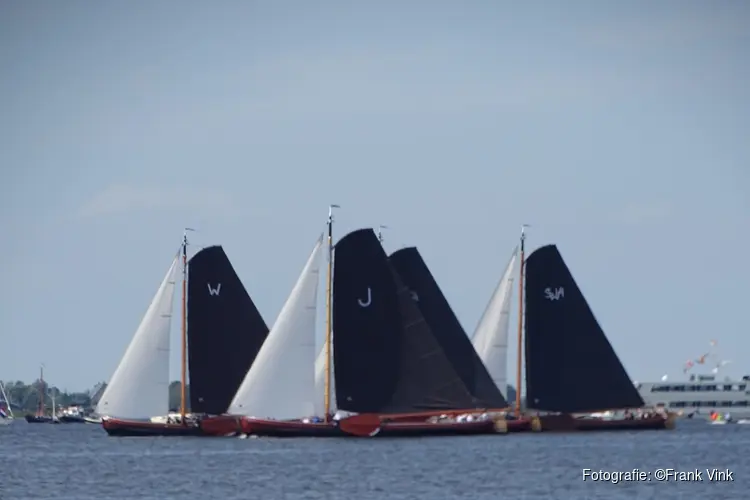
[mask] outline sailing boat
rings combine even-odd
[[[431,273],[415,247],[395,251],[389,259],[405,277],[415,301],[434,330],[441,332],[447,345],[444,349],[455,365],[463,364],[464,380],[474,380],[467,385],[475,388],[472,392],[475,396],[484,395],[484,410],[477,404],[473,410],[465,408],[440,413],[461,418],[489,417],[496,421],[496,427],[508,432],[520,432],[530,429],[531,419],[510,414],[507,403],[499,387],[507,387],[507,355],[509,316],[508,312],[513,280],[512,272],[517,252],[514,252],[501,280],[475,332],[472,346]],[[410,415],[400,415],[394,418],[400,421],[407,420],[423,420],[427,414],[423,412]]]
[[[217,435],[250,434],[272,436],[338,436],[345,434],[346,422],[341,429],[328,418],[308,417],[315,413],[315,331],[320,258],[323,248],[322,234],[314,247],[289,297],[283,307],[267,339],[233,399],[229,409],[229,414],[205,419],[200,424],[206,434]],[[338,205],[330,205],[328,220],[328,244],[329,258],[327,290],[330,290],[332,243],[332,210]],[[327,300],[327,311],[331,305]]]
[[[205,431],[217,435],[230,435],[236,433],[273,436],[307,436],[340,435],[339,429],[321,418],[310,417],[315,414],[315,379],[314,375],[316,308],[319,279],[319,265],[323,249],[323,235],[317,241],[299,277],[259,353],[255,362],[250,368],[229,408],[229,413],[233,420],[219,418],[205,420],[201,423]]]
[[[5,390],[4,384],[0,380],[0,395],[2,395],[2,402],[0,402],[0,426],[6,426],[12,424],[14,420],[13,412],[11,407],[11,403]]]
[[[414,246],[396,251],[388,259],[393,269],[403,280],[424,318],[435,335],[442,350],[449,359],[452,366],[457,371],[473,398],[470,408],[484,408],[505,409],[508,404],[493,383],[487,370],[475,351],[437,284],[418,251]],[[466,405],[459,405],[457,410],[448,410],[444,407],[439,410],[422,410],[401,414],[389,414],[386,418],[390,421],[422,421],[431,416],[447,414],[461,414],[466,412]],[[325,367],[325,351],[321,350],[316,363],[316,385],[321,388]],[[382,235],[378,232],[378,240],[382,243]]]
[[[38,390],[38,397],[37,410],[34,415],[26,415],[25,420],[29,423],[53,423],[53,415],[46,415],[45,408],[45,398],[47,394],[47,385],[44,379],[44,367],[40,366],[40,378],[37,386]]]
[[[150,421],[153,416],[168,415],[170,333],[176,274],[179,267],[179,254],[173,260],[132,340],[97,405],[96,412],[102,416],[102,425],[108,434],[116,436],[147,435],[182,435],[197,434],[197,426],[189,425],[186,418],[180,422]],[[186,236],[183,240],[182,252],[185,257]],[[183,328],[182,342],[185,343],[185,333]]]
[[[422,312],[417,295],[409,288],[389,260],[373,229],[361,229],[350,233],[340,240],[336,247],[336,270],[333,289],[334,359],[336,382],[336,398],[338,410],[361,415],[374,414],[380,421],[378,436],[437,435],[493,433],[502,429],[496,429],[494,420],[488,418],[461,420],[436,417],[442,413],[454,412],[458,409],[477,409],[477,399],[459,372],[465,367],[445,351],[446,332],[442,341]]]
[[[336,245],[336,256],[330,307],[335,333],[332,337],[334,362],[328,361],[328,367],[334,366],[337,406],[340,419],[317,421],[296,419],[283,421],[248,417],[242,418],[240,424],[243,433],[274,436],[408,436],[472,434],[497,432],[493,420],[459,422],[455,421],[427,421],[432,411],[464,407],[473,408],[474,399],[430,330],[411,294],[391,265],[373,229],[361,229],[347,234]],[[303,376],[307,381],[306,390],[310,390],[313,371],[314,352],[312,348],[313,329],[311,320],[307,327],[306,372]],[[406,421],[399,418],[403,413],[421,411],[421,420]],[[309,392],[301,395],[298,400],[309,403]],[[330,410],[331,405],[328,399],[323,404]],[[330,390],[325,390],[328,397],[332,396]],[[274,362],[281,364],[281,357]]]
[[[476,408],[476,399],[467,388],[425,320],[409,289],[402,283],[372,229],[362,229],[347,234],[336,245],[336,273],[331,284],[333,264],[332,225],[332,205],[329,209],[328,230],[328,263],[326,341],[322,364],[314,355],[314,327],[317,261],[322,242],[318,242],[254,365],[250,369],[230,408],[230,413],[244,417],[229,416],[203,420],[202,426],[216,435],[238,433],[273,436],[343,436],[457,434],[496,432],[494,421],[462,422],[451,421],[427,422],[430,415],[443,409]],[[320,364],[325,365],[323,419],[299,418],[309,413],[314,405],[310,398],[315,394],[313,374],[318,378]],[[338,415],[331,419],[332,371],[335,375]],[[405,412],[420,412],[421,420],[405,421],[400,419]],[[293,394],[286,400],[279,399],[282,394]],[[358,295],[367,288],[367,299]],[[336,335],[332,336],[332,323],[336,325]],[[247,414],[261,414],[266,418],[258,418]]]
[[[208,247],[198,252],[190,261],[191,280],[188,286],[187,237],[184,233],[180,255],[175,256],[135,335],[97,405],[97,413],[102,416],[102,426],[110,435],[125,436],[158,435],[197,435],[201,433],[199,422],[202,412],[225,412],[231,398],[268,332],[267,328],[220,246]],[[181,393],[179,414],[168,413],[170,332],[175,283],[180,257],[182,261],[182,320]],[[187,413],[187,356],[190,355],[191,401],[192,414]],[[188,340],[191,348],[188,354]]]
[[[519,357],[525,320],[526,395],[528,407],[544,414],[538,415],[532,421],[532,430],[587,430],[654,429],[671,428],[674,423],[674,415],[664,415],[655,411],[643,411],[644,402],[597,321],[556,246],[548,245],[538,248],[524,262],[524,247],[525,235],[522,229],[520,252],[519,289],[525,292],[525,300],[519,300]],[[625,418],[592,418],[591,413],[619,409],[627,411]],[[517,378],[517,398],[516,411],[520,413],[521,360],[519,359]],[[586,381],[586,387],[581,390],[580,381]]]

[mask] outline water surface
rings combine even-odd
[[[750,466],[750,426],[734,425],[716,426],[686,421],[673,431],[623,432],[584,434],[533,434],[494,436],[394,439],[282,439],[190,438],[111,438],[98,426],[86,424],[48,425],[19,422],[0,429],[0,499],[142,500],[287,499],[365,500],[370,499],[469,499],[473,500],[578,499],[669,499],[744,500],[748,497]],[[583,468],[612,471],[674,469],[682,471],[703,470],[704,482],[650,481],[621,483],[582,481]],[[709,482],[705,472],[708,467],[734,470],[734,482]]]

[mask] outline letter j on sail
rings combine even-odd
[[[368,286],[367,291],[367,298],[364,302],[362,299],[358,299],[358,302],[359,306],[364,308],[368,307],[371,303],[372,299],[371,294],[371,290]]]

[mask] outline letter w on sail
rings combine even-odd
[[[546,299],[557,301],[564,297],[564,287],[556,287],[553,291],[553,289],[549,287],[544,290]]]
[[[371,294],[371,290],[368,286],[367,291],[367,299],[368,300],[364,301],[361,299],[357,299],[359,306],[364,308],[368,307],[371,303],[372,299]]]
[[[213,296],[219,296],[220,294],[221,287],[221,283],[217,284],[216,288],[212,288],[210,283],[207,283],[207,287],[210,295]]]

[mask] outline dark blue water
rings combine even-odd
[[[60,425],[30,425],[20,421],[0,429],[0,499],[60,499],[82,500],[149,499],[157,500],[180,499],[308,499],[312,500],[421,499],[521,500],[526,499],[658,499],[744,500],[749,498],[750,451],[750,426],[734,425],[718,426],[682,421],[677,430],[626,433],[570,434],[527,434],[469,437],[406,439],[319,439],[155,438],[109,438],[99,426],[78,424]],[[651,473],[650,481],[618,483],[582,481],[582,469],[625,471],[637,468]],[[703,470],[703,481],[658,481],[652,476],[659,467],[684,471]],[[735,481],[709,482],[705,469],[731,469]]]

